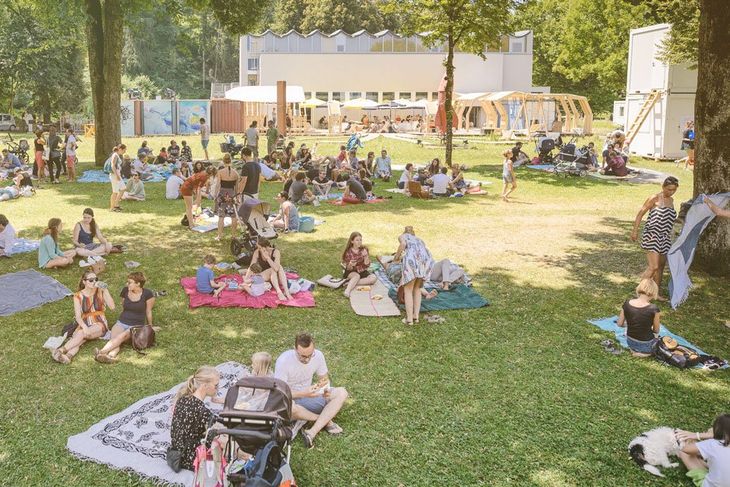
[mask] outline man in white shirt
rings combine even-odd
[[[296,336],[294,349],[283,352],[276,361],[274,376],[288,384],[292,392],[292,397],[295,403],[292,408],[292,418],[315,422],[309,430],[302,430],[302,437],[307,448],[312,448],[315,437],[323,429],[329,433],[334,435],[342,433],[342,428],[332,421],[343,406],[348,396],[346,389],[341,387],[329,388],[329,381],[328,370],[324,356],[321,351],[315,349],[313,337],[307,333],[302,333]],[[312,385],[313,376],[317,374],[318,382]]]
[[[206,122],[205,118],[200,118],[200,128],[201,144],[204,150],[205,156],[205,161],[209,160],[208,148],[210,137],[210,128]]]
[[[442,167],[439,173],[435,175],[430,178],[430,182],[432,183],[432,194],[435,196],[448,196],[451,194],[450,183],[450,178],[447,173],[449,169],[446,167]]]
[[[9,255],[9,254],[17,237],[15,230],[9,222],[6,216],[0,213],[0,256]]]
[[[181,198],[180,192],[180,188],[184,181],[180,174],[180,169],[176,168],[172,169],[172,174],[166,183],[166,199],[171,200],[177,199]]]
[[[380,178],[387,182],[390,179],[392,171],[391,168],[391,159],[388,155],[386,150],[382,149],[380,157],[376,158],[375,165],[376,166],[374,175],[376,178]]]
[[[259,136],[257,126],[257,121],[254,120],[246,131],[245,133],[246,139],[246,144],[248,148],[253,152],[254,160],[258,160],[259,156],[258,149],[258,142]]]

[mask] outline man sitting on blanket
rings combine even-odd
[[[313,337],[307,333],[299,333],[295,339],[295,349],[284,351],[276,360],[274,376],[284,381],[290,386],[294,403],[292,409],[292,417],[297,420],[305,420],[314,423],[310,429],[301,431],[306,448],[312,448],[315,437],[323,429],[329,433],[335,435],[342,433],[342,428],[332,421],[344,405],[349,393],[343,387],[329,388],[329,381],[328,370],[323,353],[315,348]],[[318,383],[312,384],[313,374],[318,376]]]

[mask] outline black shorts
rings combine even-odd
[[[371,274],[368,269],[363,271],[359,272],[358,273],[360,278],[365,278],[371,275]],[[357,271],[349,271],[345,269],[343,272],[343,279],[347,279],[349,276],[349,274]]]

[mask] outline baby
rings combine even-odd
[[[266,280],[261,275],[262,269],[259,263],[252,263],[244,275],[242,286],[241,284],[241,289],[254,297],[262,296],[267,290]]]

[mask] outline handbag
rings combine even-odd
[[[63,326],[61,333],[61,336],[66,335],[67,338],[70,338],[76,330],[78,326],[77,322],[75,320]]]
[[[106,264],[105,261],[101,260],[97,261],[91,265],[91,269],[97,276],[104,272],[106,268]]]
[[[182,455],[180,451],[169,447],[166,452],[166,460],[169,467],[176,473],[180,472],[182,468],[181,465]]]
[[[151,325],[145,325],[131,328],[131,340],[132,348],[137,352],[143,355],[142,350],[155,346],[155,332]]]

